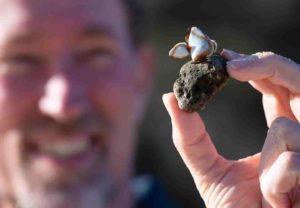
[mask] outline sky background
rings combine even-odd
[[[149,30],[149,37],[155,48],[157,59],[157,70],[154,87],[140,132],[140,142],[137,157],[137,173],[146,173],[151,172],[163,182],[165,188],[175,200],[179,207],[192,208],[204,207],[190,175],[172,144],[170,119],[161,101],[161,94],[172,91],[173,83],[177,79],[180,67],[189,60],[176,60],[169,57],[168,52],[174,44],[183,40],[188,27],[195,25],[217,42],[219,51],[226,48],[242,53],[249,54],[262,51],[271,51],[290,58],[299,63],[300,59],[299,49],[300,45],[300,17],[299,13],[300,1],[294,0],[259,0],[243,1],[229,0],[144,0],[149,19],[147,26]],[[246,82],[239,82],[231,78],[225,88],[214,97],[200,114],[204,120],[208,130],[220,154],[229,159],[237,159],[260,152],[266,135],[267,128],[261,103],[261,95],[257,92]]]

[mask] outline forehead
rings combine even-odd
[[[128,33],[127,30],[127,20],[124,7],[121,0],[42,0],[0,0],[0,30],[3,36],[12,35],[16,33],[31,33],[35,32],[56,33],[57,36],[63,36],[66,34],[73,34],[79,31],[86,30],[93,33],[99,30],[112,34],[116,36],[121,36],[115,38],[120,38]],[[0,35],[0,42],[1,40],[1,33]]]

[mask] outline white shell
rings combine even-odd
[[[169,52],[169,56],[171,56],[175,58],[184,58],[188,56],[190,54],[187,48],[187,43],[183,42],[179,42],[181,43],[177,43]]]
[[[196,27],[192,27],[190,31],[190,33],[193,33],[194,35],[201,36],[205,36],[205,35],[200,29]]]
[[[209,39],[201,30],[196,27],[192,27],[191,30],[188,41],[189,45],[189,46],[191,49],[191,56],[193,61],[197,61],[197,57],[201,56],[201,54],[207,53],[207,56],[211,56],[216,50],[216,42]]]
[[[192,27],[187,41],[189,43],[181,42],[177,44],[170,50],[169,55],[176,58],[183,58],[189,55],[190,54],[193,61],[197,62],[202,60],[198,60],[199,58],[208,57],[215,53],[217,49],[217,43],[213,40],[212,40],[199,29],[196,27]]]

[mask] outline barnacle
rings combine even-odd
[[[225,85],[229,77],[226,68],[226,61],[223,57],[216,53],[217,47],[217,43],[199,30],[197,27],[192,27],[189,34],[186,37],[186,42],[181,42],[177,44],[170,50],[169,55],[175,58],[183,58],[191,55],[192,60],[183,65],[180,70],[179,77],[174,83],[173,90],[177,99],[180,109],[191,112],[203,109],[207,101],[211,99],[213,95]]]
[[[199,29],[196,27],[192,27],[190,30],[189,34],[185,37],[186,42],[182,42],[178,43],[174,46],[172,48],[169,52],[169,56],[171,56],[175,58],[184,58],[188,56],[190,54],[193,61],[194,62],[200,62],[211,56],[212,54],[216,52],[217,48],[217,43],[213,40],[212,40]]]

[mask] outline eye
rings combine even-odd
[[[2,65],[3,63],[5,67],[2,69],[7,69],[5,70],[9,73],[18,73],[25,72],[38,69],[42,67],[44,63],[43,58],[40,57],[40,56],[32,54],[12,54],[14,55],[9,55],[3,58],[2,61]],[[0,70],[1,72],[1,67]]]
[[[77,61],[78,61],[82,64],[87,65],[87,66],[95,69],[104,70],[108,70],[115,62],[117,58],[117,53],[111,49],[103,48],[92,48],[82,52],[77,55]]]

